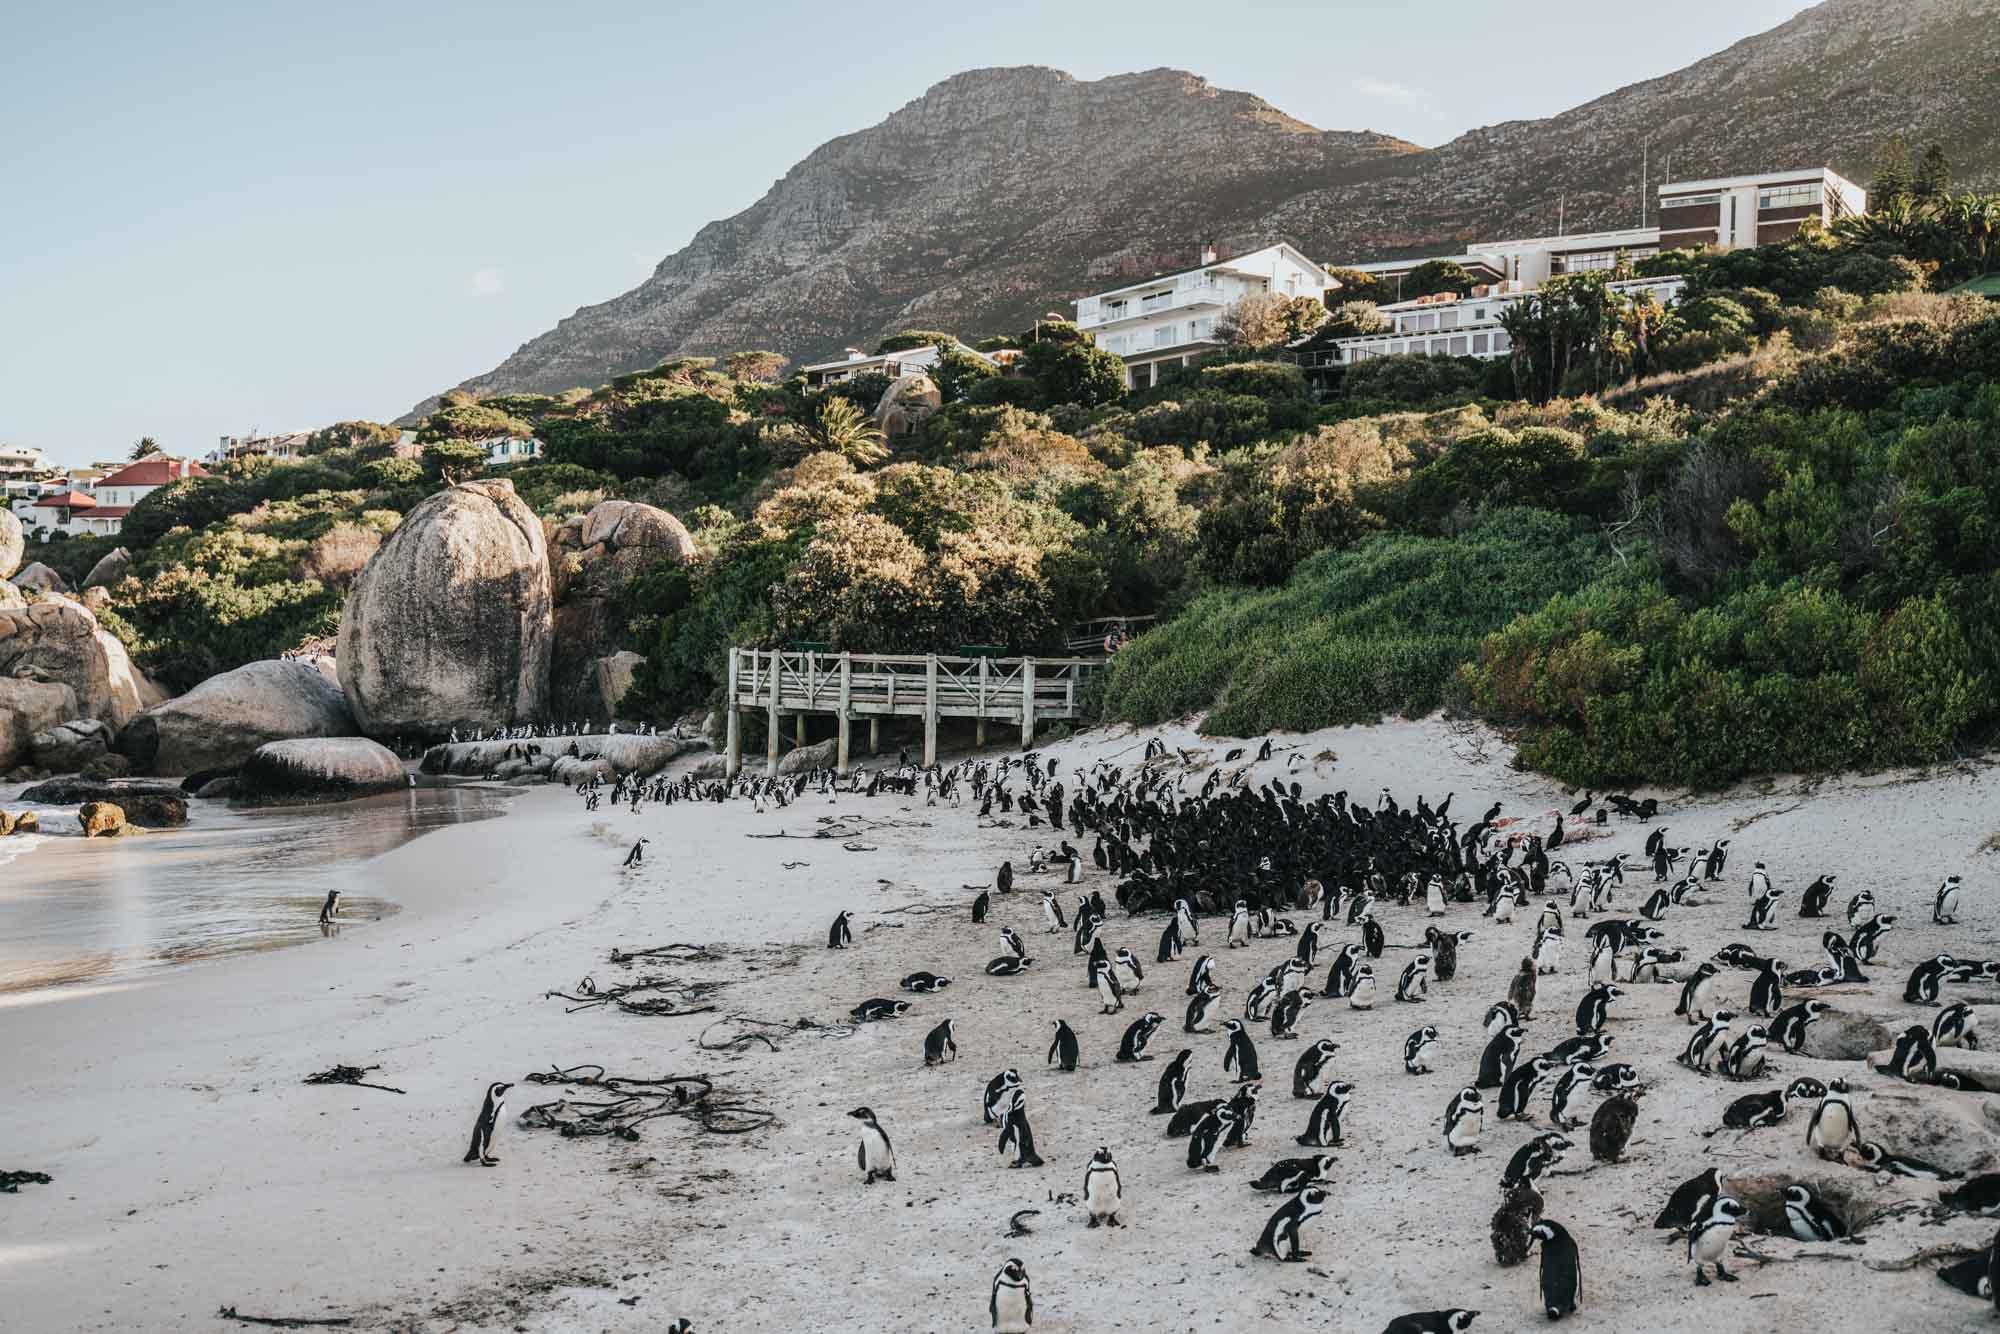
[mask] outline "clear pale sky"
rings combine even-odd
[[[353,417],[383,419],[498,360],[578,307],[630,288],[707,221],[742,209],[820,142],[874,123],[951,73],[983,66],[1042,63],[1088,78],[1161,66],[1184,67],[1323,128],[1372,129],[1433,146],[1477,125],[1546,115],[1690,63],[1809,7],[1797,0],[1680,0],[1671,19],[1598,0],[1431,0],[1427,5],[1154,1],[1137,9],[1075,2],[905,6],[906,21],[869,21],[866,6],[769,2],[759,5],[432,3],[121,5],[22,0],[0,29],[0,441],[38,445],[64,463],[120,455],[143,433],[180,453],[206,452],[222,433],[303,429]],[[1451,67],[1477,51],[1478,79]]]

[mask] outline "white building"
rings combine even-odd
[[[1212,246],[1204,246],[1199,267],[1158,276],[1076,301],[1077,327],[1094,335],[1097,345],[1125,360],[1127,387],[1151,387],[1164,367],[1183,366],[1214,348],[1216,320],[1224,310],[1247,296],[1268,292],[1284,298],[1307,296],[1322,300],[1339,285],[1308,257],[1287,243],[1278,243],[1221,261]]]
[[[1392,326],[1386,333],[1343,338],[1303,354],[1307,368],[1351,364],[1380,356],[1404,354],[1437,355],[1491,359],[1511,354],[1511,338],[1499,324],[1506,307],[1532,294],[1524,284],[1509,283],[1477,288],[1472,295],[1462,298],[1441,294],[1378,307],[1378,311]],[[1609,284],[1610,290],[1627,294],[1650,293],[1664,306],[1674,303],[1686,284],[1679,277],[1620,281]]]
[[[808,388],[816,388],[853,379],[861,374],[878,373],[896,379],[928,374],[943,354],[936,344],[927,344],[886,353],[871,355],[858,348],[848,348],[840,359],[803,366],[799,369]],[[957,350],[982,362],[996,370],[1001,368],[1000,362],[988,355],[959,343]]]
[[[73,469],[65,480],[42,482],[34,498],[10,498],[10,505],[32,536],[44,540],[58,532],[74,535],[116,535],[133,507],[148,494],[177,481],[209,475],[199,463],[154,454],[100,475],[96,469]]]
[[[536,438],[497,436],[482,439],[474,442],[486,449],[488,467],[500,467],[511,466],[537,460],[542,456],[542,442]]]
[[[54,470],[38,447],[0,444],[0,482],[23,481],[38,478]]]
[[[248,436],[221,436],[217,449],[208,456],[210,462],[220,462],[251,457],[268,457],[283,461],[293,461],[303,457],[311,432],[297,431],[264,435],[256,434]]]

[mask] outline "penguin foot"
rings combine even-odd
[[[1728,1271],[1718,1262],[1715,1266],[1716,1277],[1725,1282],[1735,1283],[1739,1281],[1738,1277]]]
[[[1701,1269],[1697,1267],[1694,1283],[1696,1287],[1705,1286],[1711,1286],[1711,1282],[1703,1273]]]
[[[1093,1229],[1097,1228],[1101,1225],[1098,1216],[1092,1215],[1087,1222],[1087,1228]]]
[[[497,1157],[482,1155],[479,1160],[482,1166],[488,1167],[497,1166],[500,1160]]]

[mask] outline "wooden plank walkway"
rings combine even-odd
[[[730,648],[728,669],[727,772],[733,778],[742,767],[741,714],[755,709],[767,714],[767,768],[777,772],[782,718],[794,717],[796,739],[803,744],[806,714],[832,714],[837,722],[837,771],[845,775],[849,768],[851,722],[860,717],[870,721],[869,752],[878,748],[881,717],[921,717],[924,721],[924,767],[936,764],[938,726],[943,718],[973,719],[979,744],[984,745],[988,721],[1017,724],[1023,750],[1031,748],[1038,722],[1081,718],[1080,687],[1090,671],[1104,665],[1103,658],[997,658],[930,655],[883,655]]]

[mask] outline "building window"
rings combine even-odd
[[[1419,317],[1417,324],[1417,330],[1424,332],[1434,331],[1438,327],[1437,322],[1438,317],[1434,314],[1426,314]]]
[[[1464,334],[1450,339],[1450,350],[1452,356],[1466,356],[1468,349],[1468,342]]]
[[[1485,334],[1475,334],[1472,340],[1472,351],[1474,355],[1486,354],[1489,350],[1489,336]]]
[[[1616,267],[1617,259],[1616,254],[1612,252],[1593,252],[1558,257],[1562,272],[1569,273],[1608,271]]]
[[[1190,329],[1190,341],[1209,339],[1213,329],[1213,317],[1202,317],[1191,322]]]
[[[1678,209],[1700,207],[1718,207],[1722,197],[1720,193],[1714,193],[1677,198],[1669,198],[1662,200],[1661,207],[1668,209]]]
[[[1155,329],[1153,337],[1153,348],[1159,348],[1172,346],[1179,340],[1179,326],[1174,324],[1168,324]]]
[[[1823,188],[1820,183],[1789,186],[1759,191],[1759,210],[1785,209],[1818,205],[1823,202]]]
[[[1493,333],[1493,341],[1492,348],[1494,352],[1499,353],[1508,352],[1511,348],[1511,336],[1503,330]]]

